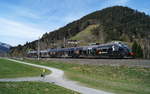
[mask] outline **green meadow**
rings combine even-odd
[[[40,82],[0,82],[0,94],[79,94],[79,93],[72,91],[56,85],[48,83]]]
[[[51,83],[39,82],[0,82],[0,94],[80,94],[71,90],[66,89],[62,87],[55,85]],[[0,78],[12,78],[23,77],[40,76],[40,75],[42,71],[42,69],[34,67],[28,66],[29,65],[20,64],[15,62],[9,61],[10,60],[0,58]],[[46,71],[47,74],[51,72],[47,70]]]
[[[77,81],[84,85],[98,89],[116,93],[119,94],[150,94],[150,68],[135,67],[121,66],[105,66],[87,65],[82,65],[78,64],[61,62],[50,61],[46,61],[40,60],[42,61],[30,60],[26,60],[28,59],[24,60],[31,63],[34,63],[47,66],[58,68],[64,70],[67,78],[73,80]]]
[[[0,78],[10,78],[23,77],[38,76],[40,76],[41,72],[42,74],[42,69],[40,68],[38,68],[22,64],[17,63],[12,61],[8,61],[10,60],[0,58]],[[47,70],[46,71],[47,74],[51,72]]]

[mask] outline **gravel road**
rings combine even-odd
[[[20,61],[12,59],[8,59],[8,60],[17,62],[18,63],[24,64],[36,67],[48,69],[48,70],[52,71],[52,73],[48,75],[45,76],[45,78],[39,77],[29,77],[9,79],[0,79],[0,82],[7,82],[14,81],[12,82],[27,81],[41,81],[46,82],[53,83],[60,86],[73,90],[79,92],[83,94],[113,94],[108,92],[107,92],[91,88],[81,85],[74,81],[69,80],[65,78],[64,77],[64,71],[58,69],[45,66],[33,64]]]

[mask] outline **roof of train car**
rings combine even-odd
[[[48,50],[41,50],[40,53],[44,53],[49,51]]]
[[[28,54],[31,53],[32,54],[33,53],[37,53],[37,51],[29,51]]]
[[[87,46],[83,46],[83,50],[91,49],[98,48],[105,48],[112,47],[114,44],[114,46],[118,46],[118,44],[114,43],[109,43],[105,44],[95,45]]]
[[[81,50],[83,48],[81,47],[72,47],[70,48],[60,48],[52,49],[48,49],[48,52],[55,52],[55,51],[59,52],[64,51],[68,51]]]
[[[127,48],[129,47],[121,42],[112,42],[110,43],[102,44],[98,45],[84,46],[78,47],[64,48],[57,48],[44,50],[39,51],[42,53],[49,52],[57,52],[70,51],[81,50],[85,50],[97,48],[109,48],[113,46],[114,44],[114,46],[118,46]],[[27,53],[37,53],[37,51],[30,51]]]

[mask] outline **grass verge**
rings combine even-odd
[[[42,74],[42,69],[40,68],[33,67],[28,65],[20,64],[12,61],[8,61],[10,60],[0,58],[0,78],[10,78],[23,77],[38,76],[40,76],[41,72]],[[51,72],[47,70],[46,71],[47,74]]]
[[[85,85],[99,89],[108,91],[120,94],[150,94],[150,68],[133,67],[123,66],[104,66],[88,65],[84,65],[68,63],[51,61],[42,61],[28,60],[24,60],[31,63],[35,63],[37,64],[44,65],[57,68],[64,70],[66,74],[69,79],[77,81]]]
[[[48,83],[40,82],[0,82],[0,94],[79,94],[79,93],[69,90],[59,86]]]

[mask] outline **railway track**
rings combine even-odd
[[[150,60],[142,59],[79,59],[65,58],[42,58],[42,60],[56,61],[60,61],[66,63],[71,63],[84,64],[99,65],[108,65],[115,66],[119,66],[123,65],[131,67],[130,66],[146,67],[150,68]]]

